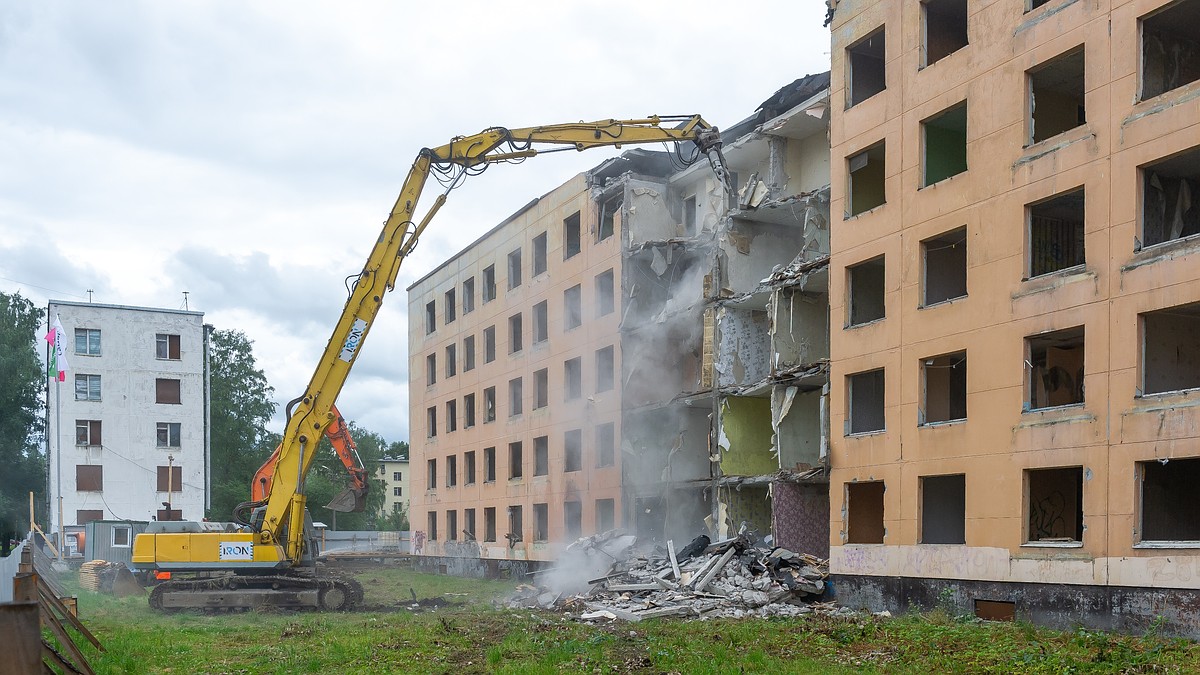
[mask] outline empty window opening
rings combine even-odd
[[[623,197],[618,196],[602,203],[599,229],[597,235],[597,241],[602,241],[613,236],[615,232],[617,216],[621,210],[623,202]]]
[[[456,431],[457,427],[457,400],[451,400],[446,402],[446,429],[447,433]]]
[[[543,232],[533,238],[533,266],[532,275],[535,277],[547,271],[547,233]]]
[[[532,310],[533,320],[533,324],[532,328],[533,334],[532,340],[535,345],[548,340],[548,305],[547,301],[542,301],[533,306]]]
[[[522,282],[522,256],[521,249],[518,248],[508,254],[508,290],[514,289],[520,286]]]
[[[1026,340],[1028,380],[1028,409],[1033,410],[1060,406],[1080,404],[1084,403],[1084,327],[1078,327],[1029,337]]]
[[[564,291],[564,330],[570,330],[581,325],[582,321],[582,296],[581,285],[576,285]]]
[[[1085,265],[1084,219],[1085,191],[1081,188],[1031,205],[1027,207],[1029,232],[1028,275],[1031,278]]]
[[[1081,542],[1083,537],[1083,467],[1026,470],[1028,503],[1027,543],[1050,543]]]
[[[544,476],[549,474],[549,448],[547,436],[534,437],[535,466],[533,476]]]
[[[464,395],[463,399],[464,405],[464,428],[473,428],[476,424],[476,398],[474,393]]]
[[[608,346],[596,351],[595,357],[596,363],[596,393],[608,391],[613,389],[615,385],[614,371],[615,371],[614,346]]]
[[[473,276],[464,281],[462,286],[463,292],[462,302],[464,315],[474,311],[475,305],[475,281]]]
[[[514,378],[509,381],[510,417],[520,416],[523,412],[523,383],[522,378]]]
[[[924,174],[922,186],[928,186],[967,171],[967,102],[963,102],[922,122],[924,149]]]
[[[884,497],[885,487],[883,482],[846,483],[847,517],[847,543],[870,544],[883,544],[885,535],[884,518]]]
[[[522,442],[518,441],[509,443],[509,479],[517,479],[523,477],[523,453]]]
[[[427,437],[432,438],[437,436],[437,411],[436,406],[427,407]]]
[[[496,463],[496,447],[489,447],[484,449],[483,453],[484,463],[484,482],[495,482],[497,474]]]
[[[76,465],[76,490],[98,492],[103,490],[103,469],[102,465]]]
[[[579,539],[582,535],[582,503],[578,501],[568,501],[563,503],[564,511],[564,527],[567,540],[574,540]]]
[[[157,478],[157,492],[182,492],[183,483],[182,478],[183,467],[179,465],[171,466],[157,466],[156,476]]]
[[[457,455],[451,455],[446,458],[446,487],[455,487],[457,484]]]
[[[1031,11],[1040,7],[1047,4],[1053,0],[1027,0],[1027,5],[1026,12]]]
[[[523,349],[523,338],[522,315],[519,313],[509,317],[509,353],[512,354],[519,352]]]
[[[921,544],[965,544],[965,475],[925,476],[920,478],[921,518]]]
[[[476,483],[476,451],[469,451],[464,453],[464,485],[471,485]],[[473,526],[470,530],[474,531]]]
[[[548,369],[540,369],[534,373],[535,382],[534,405],[534,409],[538,409],[545,408],[548,404]]]
[[[1140,463],[1142,481],[1141,490],[1141,541],[1177,541],[1200,542],[1200,519],[1196,518],[1196,511],[1200,504],[1196,487],[1200,482],[1200,459],[1172,459]]]
[[[472,335],[464,338],[463,345],[464,349],[463,360],[463,368],[464,372],[475,369],[475,337]]]
[[[1200,234],[1200,199],[1193,200],[1193,195],[1200,195],[1200,146],[1176,155],[1139,168],[1142,178],[1142,246],[1148,246]]]
[[[101,353],[101,330],[97,329],[77,328],[74,330],[75,336],[75,354],[99,356]]]
[[[155,402],[161,404],[181,404],[181,381],[177,379],[156,378],[156,395]]]
[[[923,377],[923,397],[922,406],[919,412],[921,424],[929,424],[963,420],[967,419],[967,356],[965,351],[923,359],[920,364]]]
[[[489,542],[496,542],[496,511],[495,507],[484,507],[484,541]]]
[[[426,367],[427,385],[434,385],[437,381],[437,373],[436,354],[429,354],[426,358]]]
[[[610,422],[599,425],[595,428],[595,441],[596,467],[606,467],[614,465],[615,461],[615,427],[614,423]]]
[[[1028,134],[1030,143],[1037,143],[1082,125],[1086,123],[1084,95],[1084,50],[1080,46],[1028,72],[1029,102],[1029,129]]]
[[[564,362],[564,386],[565,400],[572,400],[581,398],[582,394],[582,371],[581,358],[577,357]]]
[[[484,339],[485,363],[490,363],[494,361],[496,357],[496,339],[495,326],[491,326],[483,330]]]
[[[470,509],[464,509],[464,523],[463,532],[464,536],[467,540],[472,541],[476,539],[476,510],[472,508]]]
[[[612,499],[598,499],[595,503],[596,513],[595,511],[596,527],[597,533],[602,533],[611,530],[615,527],[615,501]]]
[[[1180,87],[1200,79],[1200,32],[1196,31],[1200,23],[1200,0],[1184,0],[1140,18],[1141,30],[1141,99],[1145,100]]]
[[[847,387],[848,406],[847,434],[870,433],[885,430],[884,399],[884,369],[870,371],[851,375],[846,377]]]
[[[613,270],[609,269],[595,277],[596,316],[599,317],[610,314],[615,311],[614,274]]]
[[[482,302],[486,303],[495,299],[496,295],[495,265],[490,265],[483,270],[482,279]]]
[[[885,258],[881,256],[847,268],[848,301],[848,326],[856,326],[885,318]]]
[[[968,45],[967,0],[924,0],[921,5],[923,20],[922,66],[930,65]]]
[[[494,422],[496,418],[496,396],[495,387],[488,387],[483,391],[484,423]]]
[[[523,540],[523,511],[520,505],[508,506],[509,527],[509,531],[506,537],[510,543],[510,547]]]
[[[157,422],[156,427],[157,447],[168,448],[177,448],[181,447],[181,423],[163,422]]]
[[[436,328],[436,305],[435,301],[429,301],[426,305],[426,311],[425,315],[426,321],[426,334],[430,334],[434,332]]]
[[[1178,306],[1141,315],[1142,325],[1142,394],[1154,394],[1200,388],[1200,353],[1194,348],[1196,337],[1200,335],[1200,302],[1188,305]]]
[[[921,242],[923,269],[923,293],[922,306],[928,306],[967,296],[967,228],[963,227]]]
[[[564,438],[564,471],[569,472],[582,471],[582,430],[578,429],[565,431]]]
[[[549,536],[549,524],[548,505],[544,503],[536,503],[533,505],[534,521],[534,541],[541,542],[548,540]]]
[[[685,233],[690,236],[696,234],[697,216],[697,200],[695,195],[691,195],[683,200],[682,211],[682,217]]]
[[[76,420],[76,445],[83,446],[102,446],[102,422],[99,420]]]
[[[848,67],[847,78],[847,91],[848,99],[847,108],[854,106],[882,91],[886,88],[885,69],[885,35],[884,26],[879,28],[846,49],[846,59]]]
[[[885,167],[886,151],[885,144],[881,142],[862,152],[847,158],[849,207],[847,216],[855,216],[885,204]]]
[[[180,335],[172,334],[156,334],[156,358],[167,360],[181,360]]]
[[[576,212],[563,221],[564,234],[563,238],[564,254],[564,260],[573,257],[581,252],[581,222],[580,213]]]
[[[436,541],[438,538],[437,528],[438,524],[437,513],[432,511],[427,513],[427,527],[428,537],[430,541]]]
[[[457,305],[456,300],[456,293],[455,289],[446,290],[444,301],[445,310],[444,323],[447,324],[452,323],[456,318]]]
[[[452,344],[445,348],[445,362],[446,378],[455,377],[457,368],[456,345]]]

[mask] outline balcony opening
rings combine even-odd
[[[848,544],[883,544],[885,535],[884,516],[884,497],[885,487],[883,482],[846,483],[847,517],[847,529],[846,538]]]
[[[483,284],[482,291],[482,299],[483,303],[490,302],[496,298],[496,290],[495,269],[495,265],[490,265],[483,270],[482,279]]]
[[[1083,467],[1048,468],[1026,470],[1028,505],[1027,543],[1069,543],[1082,541],[1084,525],[1083,516]]]
[[[1085,89],[1085,59],[1083,47],[1079,46],[1071,51],[1061,55],[1027,72],[1029,92],[1028,111],[1028,134],[1029,144],[1040,142],[1067,131],[1086,124],[1084,93]]]
[[[518,313],[509,317],[509,353],[514,354],[520,352],[523,348],[523,336],[522,315]]]
[[[920,541],[924,544],[965,544],[965,475],[928,476],[920,477],[921,519],[921,530]]]
[[[543,300],[532,307],[533,321],[533,341],[534,345],[544,342],[548,339],[548,302]]]
[[[848,302],[848,327],[861,325],[885,318],[885,258],[881,256],[847,268]]]
[[[1200,333],[1200,302],[1142,314],[1142,394],[1156,394],[1200,388],[1200,353],[1195,348],[1195,342]]]
[[[932,64],[968,45],[967,8],[967,0],[924,0],[921,4],[923,19],[922,67]]]
[[[522,442],[518,441],[509,443],[509,479],[520,479],[523,475],[523,455]]]
[[[1196,487],[1200,484],[1200,459],[1165,459],[1139,463],[1141,478],[1141,542],[1187,542],[1200,543],[1200,519],[1195,517],[1198,504]]]
[[[563,221],[564,233],[564,260],[569,259],[573,257],[581,252],[581,220],[580,213],[576,212]]]
[[[1200,80],[1200,33],[1197,29],[1200,24],[1200,0],[1185,0],[1162,8],[1139,19],[1141,39],[1141,100],[1145,100]]]
[[[1033,410],[1084,403],[1084,327],[1056,331],[1026,338],[1027,368],[1029,375],[1027,386],[1027,409]]]
[[[885,69],[885,29],[881,25],[879,28],[850,46],[846,49],[847,75],[847,91],[848,101],[847,108],[854,106],[882,91],[886,88]]]
[[[533,476],[544,476],[549,474],[549,449],[547,436],[534,437],[535,466]]]
[[[483,453],[484,463],[484,482],[494,482],[497,480],[496,455],[496,447],[489,447],[484,449]]]
[[[885,430],[885,417],[884,368],[847,376],[848,418],[846,422],[846,435],[877,432]]]
[[[1142,182],[1142,231],[1141,246],[1149,246],[1200,234],[1200,147],[1195,147],[1174,156],[1140,167]],[[1193,195],[1198,195],[1193,203]]]
[[[547,233],[543,232],[533,238],[533,268],[532,273],[534,277],[547,272]]]
[[[614,529],[615,525],[615,501],[612,499],[597,499],[595,505],[596,533],[602,533]]]
[[[535,542],[543,542],[549,540],[548,504],[544,503],[536,503],[533,505],[534,523],[534,532],[533,534]]]
[[[923,299],[922,306],[929,306],[967,296],[967,228],[962,227],[921,242],[923,266]]]
[[[1080,188],[1027,206],[1028,228],[1028,279],[1085,265],[1085,191]]]
[[[522,282],[522,250],[519,248],[508,254],[507,263],[508,261],[508,290],[512,290],[520,286]]]
[[[848,216],[855,216],[885,204],[885,171],[886,149],[883,141],[861,152],[847,158],[848,170]]]
[[[967,355],[965,351],[955,353],[923,359],[921,365],[923,380],[923,397],[922,406],[919,411],[919,421],[921,425],[967,420]]]
[[[520,416],[523,412],[523,379],[519,377],[509,380],[510,418]]]
[[[582,470],[582,430],[578,429],[565,431],[564,438],[564,472],[574,472]]]
[[[564,520],[566,539],[569,541],[578,540],[582,535],[582,503],[578,501],[567,501],[563,503],[564,511]]]
[[[924,174],[922,187],[928,186],[967,171],[967,103],[964,101],[922,122],[924,149]]]

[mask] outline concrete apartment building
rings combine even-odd
[[[407,457],[384,457],[379,461],[378,474],[379,478],[384,481],[384,502],[381,508],[383,514],[402,512],[408,513],[411,521],[411,512],[409,508],[410,494],[410,483],[409,462]]]
[[[1200,209],[1193,206],[1200,175],[1200,0],[843,0],[832,3],[832,143],[831,380],[831,566],[840,602],[894,609],[950,597],[962,610],[1139,631],[1160,615],[1179,633],[1200,635],[1200,521],[1195,487],[1200,480],[1200,363],[1193,343],[1200,321]]]
[[[208,478],[206,366],[207,334],[202,312],[71,302],[52,300],[47,308],[51,322],[57,316],[66,332],[68,368],[65,382],[49,382],[47,420],[50,510],[58,524],[57,496],[61,495],[63,525],[67,528],[101,520],[148,521],[170,519],[201,520],[205,515]],[[171,502],[170,514],[163,502]]]

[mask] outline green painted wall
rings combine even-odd
[[[721,411],[722,444],[721,465],[723,474],[747,476],[773,474],[779,470],[778,461],[772,453],[773,430],[771,424],[770,400],[766,398],[740,397],[727,397],[724,402]]]

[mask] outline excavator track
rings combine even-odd
[[[323,611],[351,611],[363,602],[363,589],[360,583],[352,578],[329,575],[311,576],[289,575],[241,575],[232,574],[210,578],[170,580],[155,586],[150,595],[149,603],[152,608],[163,611],[172,611],[188,609],[223,610],[257,609],[266,607],[290,609],[317,609]]]

